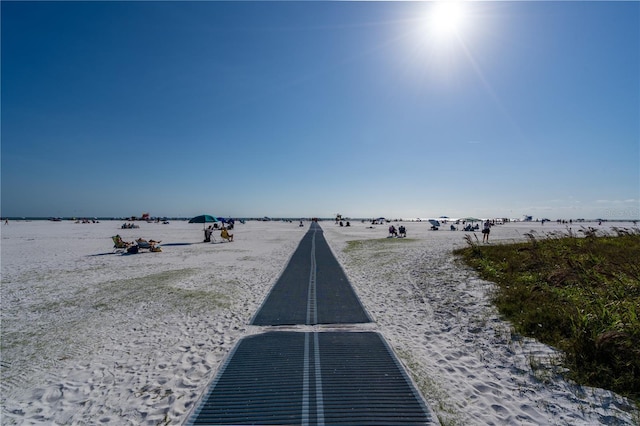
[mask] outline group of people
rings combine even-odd
[[[163,250],[158,246],[162,241],[157,241],[152,239],[148,240],[141,238],[139,238],[133,242],[125,242],[119,234],[112,237],[114,244],[114,249],[119,250],[123,250],[130,254],[134,254],[138,253],[142,249],[146,249],[152,252],[160,252]]]
[[[220,236],[222,239],[232,243],[233,240],[233,234],[228,233],[228,228],[223,225],[221,229]],[[214,229],[211,225],[204,230],[204,235],[205,237],[204,242],[211,242],[211,237]],[[216,227],[217,229],[217,225],[216,223]]]
[[[405,226],[402,225],[401,224],[397,230],[394,225],[390,225],[389,228],[389,236],[392,237],[397,237],[402,238],[406,237],[406,230]]]
[[[483,242],[488,242],[492,224],[488,219],[483,224],[482,232],[483,236]],[[463,229],[463,231],[472,232],[476,231],[480,229],[480,225],[478,224],[472,225],[474,224],[467,224]],[[454,231],[458,229],[453,225],[449,228]]]
[[[394,225],[390,225],[388,229],[389,233],[389,237],[406,237],[406,230],[405,226],[401,225],[396,229]],[[486,220],[483,225],[482,233],[483,235],[483,242],[489,242],[490,229],[492,225],[490,221]],[[468,224],[464,229],[466,231],[474,231],[479,230],[480,226]],[[451,230],[456,230],[455,226],[451,224]]]
[[[86,224],[93,223],[93,224],[97,223],[101,223],[98,220],[94,219],[78,219],[74,222],[77,224],[81,224],[79,223]]]
[[[463,228],[463,231],[471,232],[479,230],[480,226],[481,225],[477,224],[474,225],[470,223]]]

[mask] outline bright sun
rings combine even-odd
[[[431,37],[447,40],[452,38],[459,37],[466,24],[465,4],[461,1],[439,1],[431,4],[427,12],[428,14],[423,25],[426,33]]]

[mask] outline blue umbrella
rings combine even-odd
[[[207,215],[201,215],[191,218],[188,223],[203,223],[201,224],[217,222],[219,220],[214,217],[215,216]]]

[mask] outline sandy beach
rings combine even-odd
[[[202,225],[176,221],[169,224],[140,223],[140,229],[120,229],[121,221],[81,224],[71,222],[13,221],[1,227],[1,424],[183,424],[199,401],[232,347],[243,337],[263,330],[247,325],[274,284],[308,227],[294,222],[248,222],[234,227],[234,242],[226,243],[203,243]],[[465,231],[431,230],[428,222],[406,222],[408,239],[387,239],[387,226],[352,221],[351,227],[341,227],[330,221],[321,223],[326,238],[375,324],[367,326],[383,335],[411,375],[426,400],[443,424],[488,425],[516,424],[521,425],[634,425],[640,418],[640,414],[627,400],[609,391],[578,386],[561,378],[557,352],[547,346],[515,334],[489,303],[492,286],[454,258],[452,249],[465,246]],[[534,230],[540,234],[565,230],[567,225],[520,222],[493,227],[490,242],[524,240],[524,233]],[[117,233],[127,242],[140,237],[162,241],[162,253],[113,254],[111,237]],[[606,230],[610,224],[585,223],[572,225],[574,232],[587,225]],[[619,227],[633,227],[631,223],[611,223]]]

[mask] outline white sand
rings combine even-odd
[[[40,222],[14,222],[2,226],[1,424],[182,424],[207,387],[230,349],[244,335],[260,331],[247,325],[274,283],[308,227],[299,228],[297,223],[251,222],[236,225],[234,243],[202,244],[202,226],[177,221],[167,225],[142,223],[140,229],[120,230],[120,221],[91,224]],[[341,263],[365,306],[377,323],[372,328],[382,333],[409,370],[432,409],[445,424],[636,424],[640,416],[625,399],[608,391],[574,386],[560,377],[554,363],[555,352],[544,345],[512,335],[509,325],[500,319],[487,299],[492,287],[454,259],[450,250],[464,246],[464,232],[430,231],[427,223],[406,223],[410,240],[378,240],[387,236],[386,225],[370,229],[359,221],[349,228],[322,221],[325,236]],[[163,246],[163,253],[111,254],[111,236],[118,233],[126,240],[142,237],[170,243],[194,243]],[[493,227],[491,240],[520,240],[532,227],[542,233],[565,226],[520,223]],[[347,241],[363,241],[344,252]]]

